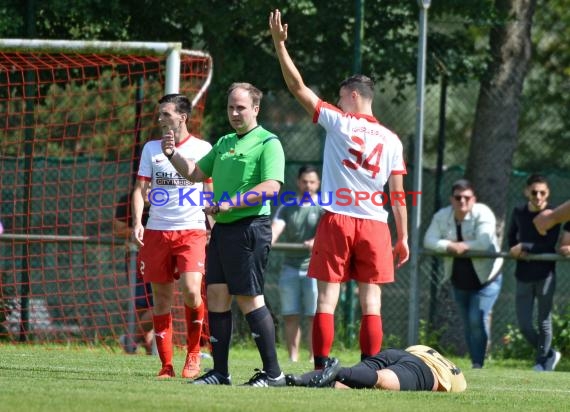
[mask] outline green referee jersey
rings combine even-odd
[[[239,138],[236,133],[229,134],[220,138],[209,153],[197,162],[199,168],[205,175],[213,177],[214,195],[214,201],[227,201],[239,192],[239,201],[243,203],[243,195],[260,183],[269,180],[284,182],[284,175],[285,161],[283,149],[279,140],[274,134],[259,126]],[[223,223],[230,223],[246,217],[270,215],[270,202],[259,202],[254,206],[231,209],[229,212],[221,213],[215,216],[216,222]],[[275,194],[267,193],[267,198],[271,198]]]

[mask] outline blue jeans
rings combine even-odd
[[[493,306],[496,301],[501,289],[502,283],[502,274],[499,274],[495,280],[480,290],[465,290],[453,288],[455,300],[458,306],[459,311],[464,324],[465,336],[472,364],[477,364],[483,367],[489,336],[490,338],[490,319]]]

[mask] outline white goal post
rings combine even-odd
[[[7,51],[17,51],[21,52],[32,51],[55,52],[103,53],[118,54],[132,54],[141,53],[162,55],[166,56],[166,66],[164,94],[178,93],[180,86],[180,69],[181,65],[180,58],[181,54],[203,57],[209,60],[207,77],[199,91],[192,99],[192,107],[196,104],[210,85],[213,71],[213,65],[211,57],[207,52],[182,49],[181,42],[137,42],[103,41],[57,40],[29,39],[0,39],[0,50]]]

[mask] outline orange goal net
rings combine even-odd
[[[77,342],[116,345],[120,336],[133,331],[134,298],[129,278],[132,267],[126,262],[127,238],[113,235],[113,223],[119,202],[132,190],[142,147],[147,140],[160,137],[156,109],[158,99],[165,93],[180,91],[193,100],[194,108],[188,129],[199,137],[206,93],[212,74],[212,61],[207,53],[181,50],[179,43],[131,43],[0,40],[0,219],[3,229],[0,239],[0,340],[19,342]],[[175,344],[184,345],[184,313],[181,296],[177,295],[174,311]]]

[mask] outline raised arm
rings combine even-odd
[[[288,34],[288,25],[281,22],[281,12],[277,9],[269,15],[269,26],[277,55],[283,76],[289,90],[308,113],[313,116],[317,106],[319,98],[312,90],[305,85],[300,73],[294,64],[286,48],[285,44]]]
[[[171,131],[162,137],[161,146],[163,152],[180,175],[192,182],[202,182],[206,177],[197,166],[195,162],[180,155],[176,150],[175,146],[174,133]]]

